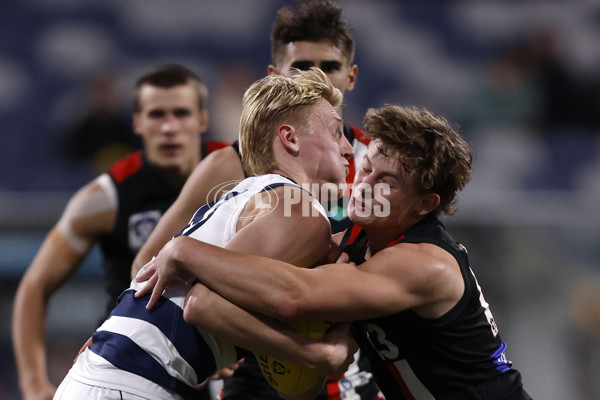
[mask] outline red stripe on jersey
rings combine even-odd
[[[352,185],[355,175],[355,171],[356,169],[355,164],[353,156],[349,161],[349,170],[348,174],[346,178],[346,183],[350,186]]]
[[[386,248],[390,247],[396,244],[406,236],[404,234],[402,235],[396,239],[392,241],[386,245]]]
[[[349,172],[346,178],[346,182],[349,186],[349,192],[351,192],[351,185],[354,180],[356,169],[356,164],[353,156],[349,161]],[[370,139],[365,137],[366,132],[355,127],[352,126],[350,127],[353,132],[354,138],[359,141],[368,146]]]
[[[340,395],[340,390],[338,382],[338,380],[328,379],[327,384],[326,382],[327,399],[330,400],[341,400]]]
[[[354,224],[356,225],[353,225],[350,236],[346,244],[349,245],[353,244],[354,241],[359,234],[362,229],[362,227],[358,225]]]
[[[412,395],[400,373],[393,363],[386,362],[385,364],[389,370],[394,379],[400,388],[406,400],[415,400],[414,396]]]
[[[141,153],[140,151],[136,151],[123,159],[117,162],[110,167],[109,172],[117,183],[121,182],[136,172],[141,168],[143,163]]]
[[[202,143],[204,143],[207,153],[209,154],[216,150],[217,150],[230,146],[230,143],[214,141],[205,141]]]
[[[361,142],[366,145],[368,145],[369,144],[371,139],[364,136],[366,136],[366,132],[355,127],[351,126],[351,130],[352,129],[354,133],[354,137]]]

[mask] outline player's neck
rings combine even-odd
[[[299,166],[295,164],[288,164],[288,165],[278,168],[272,172],[280,175],[292,180],[301,187],[311,193],[311,195],[320,201],[320,184],[313,179],[309,179],[305,171]]]

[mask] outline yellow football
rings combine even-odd
[[[292,394],[297,394],[305,392],[316,384],[321,378],[321,374],[316,370],[303,365],[266,355],[255,354],[262,373],[268,383],[281,393]],[[333,322],[293,322],[288,324],[295,330],[316,340],[321,340],[324,336],[328,329],[332,326]]]

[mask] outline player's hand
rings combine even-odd
[[[210,380],[218,380],[230,377],[234,375],[235,371],[244,360],[245,359],[241,359],[236,362],[230,366],[226,367],[219,371],[211,377],[200,384],[197,385],[196,388],[199,389],[203,388]]]
[[[73,361],[73,363],[75,363],[80,355],[84,352],[86,348],[91,347],[92,343],[92,337],[90,337],[84,344],[81,348]]]
[[[243,362],[244,360],[245,359],[241,359],[230,365],[224,368],[219,371],[214,375],[210,378],[213,380],[217,380],[231,377]]]
[[[317,369],[322,375],[333,377],[340,377],[345,373],[354,360],[354,354],[358,351],[358,346],[350,332],[350,327],[351,323],[347,322],[338,323],[326,333],[323,342],[329,346],[328,356],[324,359],[322,365],[317,365]]]
[[[341,253],[341,249],[339,245],[333,241],[332,241],[329,248],[328,252],[325,257],[323,264],[330,264],[335,263],[338,258],[339,258],[340,254],[344,254],[346,253]]]
[[[166,287],[175,281],[180,280],[185,282],[192,281],[193,277],[179,265],[175,262],[171,254],[175,250],[176,244],[173,240],[165,245],[158,255],[145,265],[139,272],[135,279],[138,283],[146,281],[146,285],[141,289],[135,293],[135,297],[139,298],[151,293],[150,298],[146,307],[148,310],[153,307],[163,293]]]
[[[338,256],[337,260],[334,262],[339,263],[349,263],[350,260],[349,255],[349,254],[345,252],[341,252]]]

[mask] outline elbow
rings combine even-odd
[[[202,296],[198,289],[198,285],[195,285],[188,293],[184,302],[183,313],[183,317],[186,322],[195,326],[202,327],[202,321],[206,321],[206,311],[208,306],[209,308],[207,296]]]
[[[190,324],[195,325],[196,325],[197,320],[195,310],[196,305],[197,301],[194,297],[188,297],[184,303],[183,314],[184,321]]]

